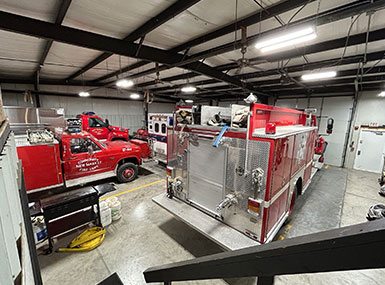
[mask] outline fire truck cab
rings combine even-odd
[[[130,182],[136,178],[138,171],[138,167],[141,163],[142,151],[140,147],[132,143],[120,141],[104,142],[99,141],[93,136],[86,132],[72,134],[68,133],[64,133],[48,139],[36,132],[35,131],[32,138],[31,135],[19,135],[15,136],[18,155],[22,162],[25,177],[26,189],[33,192],[61,186],[70,187],[77,185],[82,185],[89,182],[116,176],[120,182]],[[33,139],[37,137],[41,137],[38,139]]]
[[[100,140],[115,141],[115,140],[128,141],[129,139],[129,130],[125,128],[112,126],[110,125],[108,120],[103,121],[100,117],[96,115],[92,112],[85,112],[76,116],[81,120],[82,130],[88,132],[98,139]]]

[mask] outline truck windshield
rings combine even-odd
[[[100,119],[98,118],[90,118],[88,119],[89,125],[89,127],[107,127],[106,123]]]
[[[95,142],[88,138],[72,138],[70,141],[70,145],[71,153],[73,154],[77,154],[84,153],[88,152],[88,148],[91,146],[93,150],[94,151],[98,151],[102,149],[95,143]]]
[[[107,148],[107,146],[92,135],[90,134],[89,134],[95,142],[96,142],[104,148]]]

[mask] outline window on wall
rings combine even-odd
[[[159,124],[157,123],[155,123],[155,132],[159,132]]]
[[[95,142],[88,138],[72,138],[70,141],[70,146],[71,152],[72,154],[87,153],[88,151],[88,147],[91,146],[93,150],[94,151],[98,151],[102,149],[95,143]]]
[[[165,123],[163,123],[161,127],[161,130],[162,134],[166,134],[166,132],[167,128]]]
[[[106,127],[106,126],[105,122],[97,118],[90,118],[88,119],[89,121],[89,127]]]

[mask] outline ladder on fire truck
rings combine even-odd
[[[312,273],[338,271],[385,268],[385,260],[383,250],[385,246],[385,219],[374,221],[322,232],[273,242],[238,250],[216,254],[185,261],[149,268],[143,273],[147,283],[158,282],[169,284],[173,281],[201,280],[208,279],[251,277],[258,277],[257,284],[262,285],[274,284],[274,276],[279,275]]]

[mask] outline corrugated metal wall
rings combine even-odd
[[[142,102],[118,100],[111,99],[79,98],[59,96],[51,96],[41,95],[40,100],[41,106],[47,108],[64,108],[66,117],[73,117],[85,111],[93,111],[99,116],[104,119],[108,119],[111,125],[130,129],[130,134],[137,131],[137,129],[143,127],[145,120]],[[30,102],[24,102],[23,96],[15,94],[9,94],[5,93],[3,96],[4,105],[9,106],[31,106]],[[166,103],[153,103],[149,105],[149,112],[153,112],[168,113],[173,112],[175,105]]]

